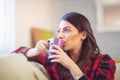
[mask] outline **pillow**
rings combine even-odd
[[[11,55],[1,56],[0,57],[0,80],[48,80],[45,75],[41,72],[39,71],[41,70],[39,70],[35,68],[34,67],[34,71],[32,67],[27,60],[27,58],[22,54],[9,54]],[[36,73],[36,74],[40,74],[39,75],[39,78],[38,75],[36,75],[35,76],[35,71]]]
[[[33,72],[35,76],[37,79],[38,80],[50,80],[50,78],[47,71],[44,67],[44,66],[36,62],[29,61],[30,65],[32,66]]]

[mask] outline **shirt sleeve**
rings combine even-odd
[[[35,56],[31,57],[27,57],[29,61],[34,61],[39,63],[45,65],[47,64],[49,60],[48,59],[47,54],[42,53],[42,54]]]
[[[11,52],[14,53],[19,54],[20,53],[24,54],[31,48],[24,47],[20,47],[15,50]]]
[[[46,65],[48,61],[47,54],[43,54],[45,53],[38,55],[37,56],[29,57],[26,56],[29,61],[34,61],[40,63],[44,65]],[[19,54],[24,54],[25,55],[30,48],[24,47],[19,47],[19,48],[13,51],[12,53]]]
[[[85,76],[83,75],[82,77],[77,80],[90,80]]]

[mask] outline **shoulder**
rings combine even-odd
[[[93,54],[90,59],[90,63],[91,62],[94,64],[98,65],[98,67],[103,68],[115,68],[115,61],[107,54]]]
[[[94,54],[93,56],[92,54],[91,60],[93,57],[94,61],[92,61],[96,64],[98,64],[98,67],[102,69],[106,69],[111,70],[114,74],[116,66],[115,65],[115,61],[107,54]]]
[[[104,54],[98,53],[100,54],[95,54],[91,55],[91,58],[95,60],[96,62],[96,60],[105,61],[113,61],[114,63],[114,61],[108,54]]]

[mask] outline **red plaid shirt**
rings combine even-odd
[[[93,54],[90,58],[88,63],[82,71],[83,71],[84,74],[85,75],[78,80],[114,80],[114,76],[116,68],[115,63],[107,54],[102,55],[104,54]],[[28,58],[28,60],[30,60],[38,62],[44,65],[48,72],[50,76],[51,80],[59,80],[59,77],[56,66],[54,63],[52,66],[47,57],[47,54],[41,54],[38,56],[36,56]],[[25,47],[21,47],[19,48],[12,52],[18,53],[22,53],[24,54],[30,49]],[[70,74],[70,72],[68,73],[68,71],[65,73],[69,74]],[[68,77],[71,75],[66,75],[66,77]],[[65,78],[62,80],[66,80]]]

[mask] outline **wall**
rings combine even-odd
[[[51,27],[51,21],[50,23],[52,15],[51,14],[51,9],[50,11],[51,7],[50,2],[49,0],[16,0],[16,47],[18,47],[22,45],[23,46],[25,46],[30,47],[31,45],[31,38],[30,31],[31,27],[35,26],[41,28],[49,30],[53,29],[52,25]]]
[[[58,23],[61,17],[67,12],[69,12],[74,11],[79,12],[85,15],[90,21],[96,38],[102,52],[103,53],[109,53],[112,58],[120,58],[120,54],[119,53],[120,47],[119,43],[120,39],[120,33],[106,33],[102,34],[97,32],[96,29],[96,10],[94,2],[94,0],[29,0],[31,1],[25,0],[17,0],[17,19],[16,34],[16,44],[17,46],[22,45],[30,46],[30,36],[29,32],[30,28],[32,25],[36,25],[40,27],[52,30],[56,33],[57,27],[55,26],[58,26]]]

